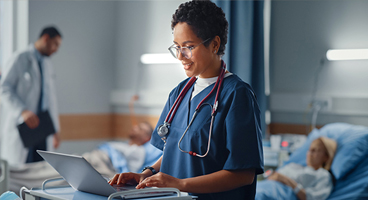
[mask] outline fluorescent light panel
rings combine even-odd
[[[170,53],[161,53],[159,54],[143,54],[140,59],[140,61],[144,64],[177,64],[181,62],[179,60],[174,58]]]
[[[330,60],[359,60],[368,59],[368,49],[336,49],[332,50],[328,50],[326,54],[327,59]]]

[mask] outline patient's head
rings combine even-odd
[[[311,143],[311,144],[309,149],[307,153],[307,165],[317,170],[318,169],[322,167],[326,169],[327,170],[329,170],[336,150],[337,145],[335,141],[331,139],[325,137],[321,137],[316,139]]]
[[[143,122],[136,125],[132,128],[132,129],[129,134],[130,144],[131,145],[135,144],[136,145],[142,145],[149,141],[151,137],[153,130],[152,126],[147,122]]]

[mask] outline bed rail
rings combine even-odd
[[[6,191],[8,191],[8,179],[9,171],[7,161],[0,159],[0,194],[1,194]]]

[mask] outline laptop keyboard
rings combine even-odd
[[[153,192],[146,192],[143,190],[141,190],[142,192],[134,194],[131,194],[127,196],[125,196],[125,199],[129,199],[138,198],[148,197],[163,196],[175,194],[172,192],[159,192],[161,191]],[[123,186],[113,185],[114,189],[118,192],[124,191],[128,191],[134,189],[134,191],[136,186],[129,186],[125,185]]]
[[[115,185],[113,186],[116,191],[125,191],[135,189],[135,186],[126,186],[128,185],[121,186]]]

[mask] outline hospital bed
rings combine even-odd
[[[297,163],[302,165],[306,165],[306,154],[312,141],[317,138],[323,136],[336,140],[338,145],[334,160],[331,166],[331,172],[336,179],[333,190],[327,200],[354,199],[368,199],[368,127],[361,126],[343,123],[332,123],[326,125],[320,129],[314,129],[309,135],[306,142],[301,147],[291,154],[290,159],[283,164],[287,164],[292,162]],[[276,182],[270,182],[268,186],[267,190],[272,192],[272,196],[277,197],[277,199],[297,199],[291,188]],[[259,186],[263,184],[260,184],[256,186],[258,190],[263,190]],[[263,185],[264,188],[267,185]]]

